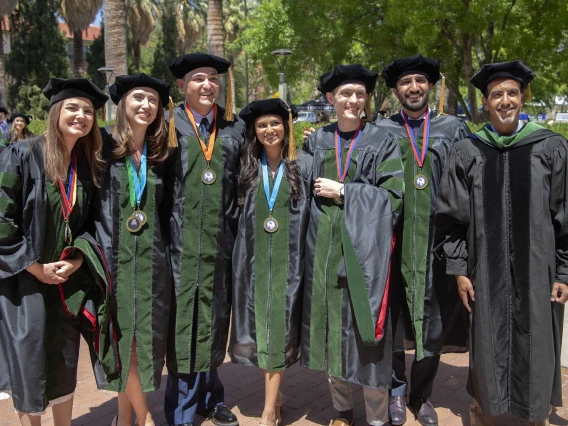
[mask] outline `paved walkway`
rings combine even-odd
[[[284,425],[327,425],[336,414],[332,406],[326,376],[321,372],[312,371],[295,365],[286,372],[282,388],[284,402],[282,414]],[[439,416],[441,426],[469,426],[468,409],[471,399],[465,389],[467,374],[467,354],[449,354],[443,356],[437,377],[432,398]],[[218,370],[225,387],[226,403],[237,414],[241,426],[257,426],[262,410],[264,395],[264,382],[261,370],[254,368],[246,368],[231,364],[227,357],[226,363]],[[108,426],[116,414],[117,406],[116,393],[96,390],[86,345],[82,345],[81,349],[77,388],[74,403],[74,415],[73,426]],[[166,425],[162,407],[166,378],[165,374],[162,379],[161,390],[148,394],[148,402],[157,425]],[[17,415],[13,412],[12,399],[0,400],[0,426],[19,426]],[[358,385],[354,390],[355,412],[358,426],[366,425],[362,389]],[[568,425],[568,408],[560,408],[551,415],[550,420],[552,425]],[[568,369],[563,369],[564,406],[568,407]],[[496,425],[518,425],[523,423],[508,416],[503,416],[497,420]],[[53,425],[50,409],[43,417],[43,425]],[[212,426],[211,422],[198,417],[195,425]],[[409,411],[407,426],[419,426]],[[407,354],[407,367],[411,365],[412,355]]]

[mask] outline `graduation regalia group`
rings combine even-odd
[[[403,76],[425,76],[430,89],[440,78],[439,62],[419,55],[394,61],[381,74],[402,104],[401,112],[374,124],[359,118],[379,75],[360,65],[339,65],[320,77],[318,88],[336,108],[338,120],[311,133],[297,153],[291,120],[296,111],[278,98],[252,102],[237,115],[214,103],[219,75],[227,73],[230,93],[230,62],[216,56],[198,53],[173,58],[169,66],[187,100],[174,108],[167,83],[143,74],[118,77],[109,92],[123,115],[128,92],[141,87],[157,91],[161,109],[170,106],[161,136],[169,144],[162,159],[155,161],[155,141],[147,137],[137,165],[118,126],[102,130],[100,180],[94,178],[85,145],[80,138],[72,152],[67,181],[51,182],[46,176],[46,135],[0,148],[0,267],[0,390],[11,391],[16,411],[38,415],[51,405],[72,399],[76,384],[80,334],[88,341],[98,387],[125,393],[129,374],[138,374],[142,393],[159,389],[164,365],[169,370],[165,402],[166,420],[173,425],[192,424],[196,412],[209,416],[216,425],[237,426],[238,419],[224,404],[224,389],[217,373],[228,352],[233,362],[279,374],[295,363],[328,373],[334,406],[341,413],[334,426],[354,424],[350,383],[363,385],[368,424],[385,425],[394,397],[406,396],[406,385],[398,390],[397,352],[416,349],[414,365],[432,358],[424,390],[409,392],[422,425],[437,425],[435,410],[428,400],[441,353],[471,351],[467,389],[474,399],[470,414],[494,416],[507,412],[529,422],[544,422],[553,406],[562,405],[560,354],[563,305],[550,302],[553,285],[568,283],[568,144],[563,137],[536,124],[520,122],[513,134],[503,135],[490,123],[472,135],[463,121],[429,108],[426,101],[411,118],[398,84]],[[535,74],[519,61],[509,63],[485,65],[471,81],[482,91],[488,112],[492,107],[488,87],[505,79],[517,81],[523,93]],[[44,91],[52,106],[70,97],[87,98],[97,110],[108,98],[86,79],[52,79]],[[266,149],[258,137],[257,120],[266,115],[279,116],[287,134],[280,142],[289,149],[269,178]],[[62,284],[46,285],[26,270],[32,266],[80,256],[83,265]],[[240,195],[246,152],[253,161],[253,183]],[[462,286],[470,279],[475,296],[468,314]],[[420,416],[423,402],[435,413],[425,422]],[[346,96],[339,90],[346,85],[355,85]],[[404,424],[406,414],[391,423]]]

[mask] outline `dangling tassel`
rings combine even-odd
[[[364,121],[368,121],[367,122],[371,121],[371,102],[370,97],[371,99],[370,93],[367,97],[365,105],[365,111],[366,117]]]
[[[293,120],[292,111],[290,107],[288,107],[289,117],[289,139],[288,156],[288,160],[290,161],[294,161],[298,160],[297,148],[296,145],[294,135]]]
[[[443,110],[445,101],[445,77],[444,75],[440,73],[442,77],[441,85],[440,98],[438,108],[438,113],[437,118],[441,116],[442,115],[446,115]]]
[[[233,106],[232,107],[233,101],[233,76],[232,71],[229,67],[227,81],[227,92],[225,106],[225,110],[224,117],[225,121],[229,121],[230,122],[234,121]]]
[[[168,148],[174,148],[178,147],[178,143],[177,139],[175,123],[174,118],[174,106],[172,97],[169,97],[169,117],[168,140]]]
[[[532,93],[530,87],[530,82],[526,87],[524,93],[524,101],[526,102],[530,102],[532,99]]]
[[[104,121],[106,120],[106,104],[103,104],[103,105],[100,110],[101,112],[101,120]]]

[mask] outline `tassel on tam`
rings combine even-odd
[[[176,148],[178,145],[177,137],[174,118],[174,106],[172,97],[169,97],[169,117],[168,140],[168,147],[172,148]]]
[[[225,106],[224,120],[230,122],[234,121],[233,106],[233,75],[232,70],[230,67],[228,71],[227,84],[227,90]]]
[[[443,115],[447,115],[444,113],[445,93],[445,77],[444,75],[440,73],[441,77],[441,83],[440,98],[438,108],[438,113],[437,117],[439,117]]]
[[[366,116],[364,121],[370,122],[371,120],[371,106],[370,93],[367,97],[365,104],[365,114]]]
[[[532,93],[530,88],[530,84],[531,83],[527,84],[525,89],[523,99],[524,97],[524,102],[530,102],[532,99]]]
[[[106,120],[106,104],[105,104],[101,107],[100,112],[101,110],[101,120],[104,121]]]
[[[288,160],[290,161],[294,161],[298,160],[298,154],[294,136],[293,119],[292,110],[288,105],[289,121],[289,137],[288,156]]]

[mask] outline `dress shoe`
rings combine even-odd
[[[194,426],[192,422],[185,422],[187,423],[179,424],[174,425],[176,426]]]
[[[400,396],[392,396],[390,397],[388,413],[389,413],[389,418],[392,425],[403,425],[406,421],[406,398],[405,394]]]
[[[230,409],[225,405],[218,405],[209,411],[205,410],[197,410],[197,413],[210,419],[212,423],[218,426],[238,426],[238,419]]]
[[[414,409],[416,414],[416,418],[419,423],[424,426],[438,426],[438,417],[433,405],[427,398],[423,398],[412,402],[411,404]]]
[[[333,421],[332,426],[353,426],[354,422],[354,420],[352,420],[350,421],[344,418],[338,418]]]

